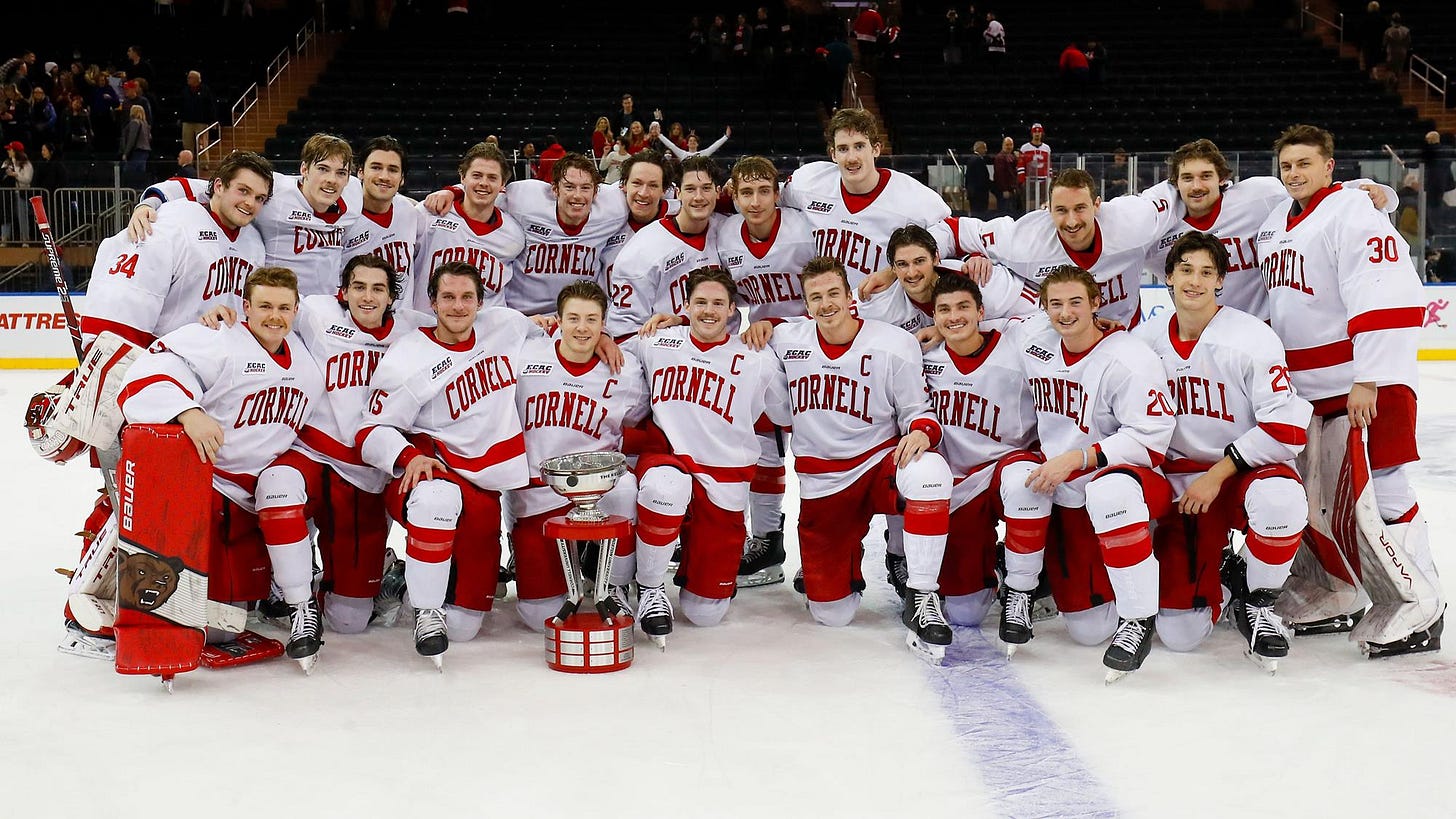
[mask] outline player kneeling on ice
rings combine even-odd
[[[1246,549],[1242,559],[1232,557],[1224,579],[1230,590],[1233,622],[1249,644],[1248,655],[1272,672],[1289,647],[1289,633],[1272,610],[1301,539],[1308,513],[1306,494],[1292,463],[1304,446],[1312,407],[1292,388],[1281,342],[1267,324],[1247,313],[1217,303],[1229,266],[1229,253],[1213,234],[1192,231],[1179,237],[1166,257],[1165,273],[1175,311],[1154,317],[1132,333],[1151,346],[1163,362],[1176,423],[1163,468],[1177,497],[1174,507],[1157,521],[1153,539],[1161,576],[1157,634],[1165,646],[1176,651],[1191,651],[1210,634],[1223,606],[1219,568],[1230,529],[1244,530]]]
[[[571,453],[622,451],[623,428],[638,426],[648,414],[647,389],[639,360],[625,351],[622,370],[615,373],[595,353],[601,341],[608,298],[600,286],[593,281],[576,281],[561,288],[553,308],[559,320],[559,338],[536,338],[522,348],[515,401],[522,420],[531,480],[528,487],[511,491],[507,499],[514,522],[511,536],[516,560],[517,611],[524,623],[535,631],[544,631],[546,619],[556,615],[566,599],[567,586],[556,544],[545,539],[544,528],[547,518],[564,514],[573,507],[540,478],[542,461]],[[623,538],[618,545],[618,558],[611,563],[610,593],[618,611],[630,614],[628,588],[635,574],[631,538]],[[598,503],[603,512],[636,521],[637,483],[633,475],[624,474]],[[660,574],[647,585],[661,585]]]
[[[118,403],[128,423],[180,423],[201,459],[213,465],[213,496],[208,588],[210,599],[245,606],[268,595],[269,559],[259,528],[256,490],[260,473],[291,447],[299,431],[313,420],[324,396],[324,379],[311,355],[288,344],[298,305],[297,279],[287,268],[263,267],[250,274],[244,288],[242,323],[213,329],[194,323],[164,335],[128,370]],[[209,634],[211,642],[227,641],[236,635]]]
[[[1017,355],[1036,409],[1038,436],[1047,459],[1039,465],[1023,462],[1008,465],[1002,472],[1006,521],[1007,589],[1033,590],[1045,561],[1054,599],[1074,642],[1092,646],[1113,638],[1103,658],[1109,683],[1140,667],[1151,647],[1158,601],[1159,572],[1148,522],[1169,510],[1172,490],[1156,466],[1162,461],[1174,427],[1173,413],[1164,391],[1161,362],[1147,346],[1124,331],[1105,332],[1097,325],[1095,312],[1101,304],[1098,283],[1085,269],[1069,265],[1055,268],[1042,283],[1040,300],[1048,320],[1033,319],[1015,336]]]
[[[952,274],[938,277],[932,295],[935,330],[944,341],[924,353],[924,373],[942,436],[937,449],[945,459],[954,478],[946,550],[939,578],[948,620],[956,625],[979,626],[996,592],[997,520],[1015,520],[1015,508],[1006,504],[1008,467],[1020,484],[1037,459],[1028,453],[1036,444],[1036,413],[1019,363],[1014,324],[1005,332],[980,329],[985,316],[981,289],[968,278]],[[1010,652],[1032,638],[1031,601],[1033,588],[1018,589],[1007,585],[1001,589],[1003,608],[999,634]]]
[[[676,579],[682,590],[678,599],[686,617],[697,626],[717,625],[727,613],[733,595],[746,531],[745,512],[760,450],[754,427],[764,414],[774,424],[788,425],[787,400],[771,354],[751,348],[731,332],[737,321],[736,288],[730,274],[716,266],[689,271],[685,285],[688,327],[679,327],[680,317],[662,314],[652,316],[628,347],[641,361],[648,380],[653,424],[667,440],[639,456],[636,555],[639,592],[638,621],[644,632],[662,648],[672,628],[672,613],[663,578],[674,549],[681,541],[682,553]]]
[[[909,645],[932,661],[940,661],[953,636],[944,615],[937,582],[946,543],[952,479],[944,458],[930,449],[941,439],[941,427],[931,411],[918,341],[907,332],[883,322],[860,319],[851,312],[851,288],[843,264],[830,257],[816,257],[805,266],[799,280],[812,321],[787,323],[776,330],[770,343],[787,385],[794,432],[791,443],[802,496],[798,532],[804,571],[803,588],[811,615],[821,624],[840,627],[852,621],[865,585],[860,571],[864,538],[873,514],[903,515],[909,590],[903,616]]]

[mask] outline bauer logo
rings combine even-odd
[[[311,221],[313,215],[308,212],[299,210],[292,211],[288,217],[288,221]]]
[[[266,373],[268,367],[262,362],[247,362],[244,367],[243,374],[245,375]]]
[[[544,375],[549,375],[553,368],[551,364],[547,363],[529,363],[523,369],[523,376]]]
[[[804,349],[791,349],[784,352],[783,357],[783,361],[793,361],[806,360],[810,358],[812,354],[810,350]]]
[[[204,241],[213,242],[218,240],[218,232],[211,230],[199,230],[197,241]]]
[[[345,249],[354,249],[366,243],[369,239],[369,233],[367,231],[353,238],[345,244]]]
[[[806,210],[810,212],[821,213],[828,213],[832,211],[835,206],[831,203],[814,200],[807,205]]]
[[[337,337],[347,339],[353,338],[355,334],[354,329],[335,324],[330,326],[326,331],[326,334]]]
[[[550,228],[539,224],[529,224],[527,230],[528,232],[544,238],[550,237],[552,232]]]
[[[1053,353],[1042,348],[1036,345],[1033,345],[1025,349],[1026,353],[1043,361],[1049,361],[1054,357]]]
[[[431,378],[437,378],[443,373],[448,371],[453,365],[453,360],[449,356],[438,363],[431,369]]]

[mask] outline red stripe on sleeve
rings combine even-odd
[[[1307,441],[1307,434],[1304,428],[1292,425],[1272,422],[1261,422],[1257,425],[1272,438],[1280,443],[1291,446],[1304,446]]]
[[[149,376],[127,385],[119,392],[117,402],[119,407],[124,407],[125,402],[147,387],[158,383],[167,382],[173,384],[189,398],[195,401],[196,397],[179,382],[169,375],[163,374]]]
[[[1425,308],[1412,306],[1414,307],[1391,308],[1369,311],[1358,315],[1349,320],[1347,327],[1348,332],[1351,337],[1364,332],[1421,327],[1425,318]]]
[[[1289,368],[1298,371],[1312,370],[1344,364],[1353,361],[1353,343],[1348,339],[1342,339],[1337,341],[1311,348],[1287,350],[1286,354]]]
[[[98,335],[102,332],[109,331],[144,349],[149,347],[156,337],[150,333],[121,323],[95,317],[83,316],[81,322],[81,329],[83,333],[90,335]]]

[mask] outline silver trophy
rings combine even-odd
[[[593,540],[598,542],[597,568],[593,592],[596,609],[604,624],[610,625],[621,612],[614,611],[608,596],[611,566],[619,537],[626,531],[626,522],[618,516],[615,520],[597,507],[597,503],[627,470],[627,459],[619,452],[590,452],[569,454],[544,460],[540,466],[543,481],[560,495],[572,502],[573,508],[566,514],[564,526],[554,520],[547,523],[547,536],[555,538],[567,583],[567,599],[555,619],[561,623],[577,611],[585,594],[585,581],[581,566],[581,555],[577,546]]]

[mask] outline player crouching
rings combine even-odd
[[[864,540],[872,514],[903,515],[909,590],[902,619],[908,629],[907,644],[932,662],[939,662],[953,637],[943,612],[937,582],[945,549],[952,481],[945,459],[931,450],[941,437],[941,428],[930,409],[918,341],[903,330],[882,322],[859,319],[851,311],[851,291],[844,265],[831,257],[818,257],[807,263],[799,279],[812,322],[793,322],[777,329],[771,343],[787,382],[794,433],[791,443],[802,497],[798,532],[804,570],[803,585],[810,613],[821,625],[846,626],[856,613],[864,584],[860,571]]]
[[[1245,559],[1231,561],[1228,583],[1234,624],[1248,642],[1248,655],[1272,673],[1289,650],[1289,633],[1272,609],[1290,570],[1307,518],[1307,498],[1292,462],[1304,447],[1312,406],[1292,390],[1282,344],[1269,326],[1251,315],[1216,302],[1229,268],[1229,254],[1217,236],[1192,230],[1178,239],[1166,257],[1165,270],[1175,312],[1156,317],[1133,331],[1162,358],[1176,424],[1163,469],[1178,496],[1175,508],[1158,521],[1154,537],[1161,575],[1158,633],[1164,645],[1175,651],[1191,651],[1206,638],[1219,618],[1222,599],[1218,569],[1230,529],[1245,530]]]
[[[1097,281],[1084,269],[1066,264],[1053,270],[1042,283],[1040,301],[1050,322],[1031,324],[1016,336],[1019,362],[1028,381],[1037,415],[1037,431],[1044,453],[1059,453],[1025,472],[1003,469],[1007,522],[1006,543],[1007,587],[1015,590],[1032,591],[1045,559],[1056,569],[1048,572],[1053,597],[1075,642],[1094,646],[1112,637],[1103,659],[1109,683],[1139,668],[1150,652],[1158,603],[1159,572],[1148,521],[1166,513],[1172,496],[1167,480],[1156,470],[1173,432],[1174,418],[1163,391],[1162,364],[1148,347],[1124,331],[1105,332],[1097,326],[1095,312],[1101,303]],[[1048,537],[1054,521],[1058,531]]]

